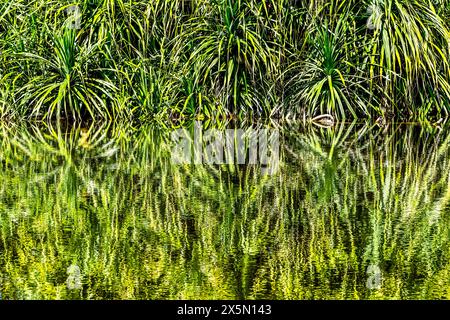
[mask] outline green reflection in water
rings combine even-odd
[[[1,125],[0,179],[0,289],[3,299],[235,299],[271,298],[276,299],[373,299],[450,298],[450,139],[445,130],[425,129],[416,126],[394,125],[384,128],[343,124],[331,129],[310,128],[294,124],[280,125],[280,170],[272,175],[264,175],[257,165],[175,165],[171,163],[171,130],[153,125],[141,127],[101,125],[69,127],[27,124],[27,128]]]

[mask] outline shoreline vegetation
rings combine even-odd
[[[375,121],[399,121],[424,120],[435,122],[447,117],[450,109],[450,5],[449,1],[403,0],[308,0],[163,0],[141,1],[106,0],[65,1],[23,0],[0,0],[0,120],[48,119],[97,119],[146,121],[153,118],[164,119],[303,118],[311,119],[329,114],[334,121],[353,119],[371,119]]]

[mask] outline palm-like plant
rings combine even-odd
[[[369,17],[366,39],[366,50],[369,54],[367,68],[371,85],[378,84],[383,91],[393,99],[389,100],[389,107],[393,105],[397,107],[394,111],[398,114],[411,114],[429,110],[431,105],[436,112],[448,112],[450,100],[450,70],[448,58],[450,49],[449,45],[450,33],[449,26],[438,13],[434,4],[430,1],[380,0],[367,1]],[[419,106],[418,110],[413,106]]]
[[[191,0],[126,1],[122,0],[85,0],[73,3],[63,0],[44,1],[40,0],[0,0],[0,89],[2,93],[2,115],[49,117],[65,116],[76,117],[141,117],[156,114],[160,117],[189,116],[216,118],[233,115],[299,116],[302,111],[312,118],[318,113],[331,113],[337,118],[382,116],[386,118],[395,113],[400,118],[432,118],[448,113],[450,106],[449,27],[450,9],[448,1],[408,0],[310,0]],[[82,20],[78,31],[62,30],[67,9],[77,5]]]
[[[253,11],[247,2],[239,0],[218,0],[210,3],[211,12],[205,16],[194,17],[179,38],[179,45],[186,51],[193,49],[187,61],[186,70],[193,70],[194,86],[205,85],[210,88],[209,94],[219,96],[223,105],[228,106],[231,113],[239,113],[244,108],[262,113],[265,99],[264,94],[270,86],[267,82],[275,73],[275,61],[274,54],[275,46],[270,39],[264,37],[258,31],[257,13]]]
[[[78,44],[76,29],[65,29],[61,35],[53,36],[53,51],[50,57],[44,57],[29,53],[24,53],[19,56],[26,61],[38,63],[43,67],[44,71],[31,77],[21,90],[23,100],[34,106],[30,116],[42,115],[47,117],[58,116],[78,118],[86,114],[94,118],[99,117],[108,118],[112,116],[107,105],[107,101],[114,101],[112,94],[116,88],[109,79],[102,79],[99,75],[101,69],[91,69],[93,61],[101,59],[97,52],[98,44],[84,43]]]
[[[369,94],[363,85],[364,80],[353,73],[355,69],[352,52],[354,45],[353,40],[350,36],[350,22],[343,18],[337,22],[334,28],[327,22],[317,22],[310,38],[310,44],[311,48],[305,61],[295,61],[286,72],[292,76],[289,83],[293,93],[291,97],[295,104],[304,104],[308,114],[312,116],[318,113],[322,114],[326,113],[338,115],[343,120],[349,112],[355,119],[358,113],[368,115],[367,100],[363,98]]]

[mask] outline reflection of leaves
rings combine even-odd
[[[70,297],[64,284],[67,266],[76,260],[83,271],[83,298],[293,298],[407,298],[418,291],[422,297],[443,297],[450,286],[448,281],[450,246],[448,211],[450,196],[449,136],[398,126],[384,132],[375,127],[337,125],[331,129],[298,128],[293,125],[280,129],[283,165],[276,176],[263,176],[257,167],[173,165],[170,161],[171,140],[169,131],[150,126],[138,129],[111,125],[86,127],[88,148],[79,146],[82,127],[68,128],[46,126],[3,129],[0,159],[0,242],[5,249],[0,255],[0,272],[5,275],[2,285],[5,297],[54,298]],[[383,272],[382,286],[376,293],[367,289],[367,267],[376,264]],[[414,290],[407,290],[414,279]]]

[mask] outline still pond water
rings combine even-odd
[[[409,125],[392,125],[382,128],[358,124],[340,124],[331,129],[294,124],[235,124],[215,125],[214,134],[237,132],[276,132],[278,150],[275,170],[267,172],[267,163],[248,161],[244,164],[174,163],[173,128],[155,124],[137,127],[107,124],[83,125],[28,124],[23,126],[0,125],[0,291],[2,299],[331,299],[450,299],[450,136],[446,130]],[[187,124],[186,129],[196,141],[196,124]],[[208,130],[208,123],[201,130]]]

